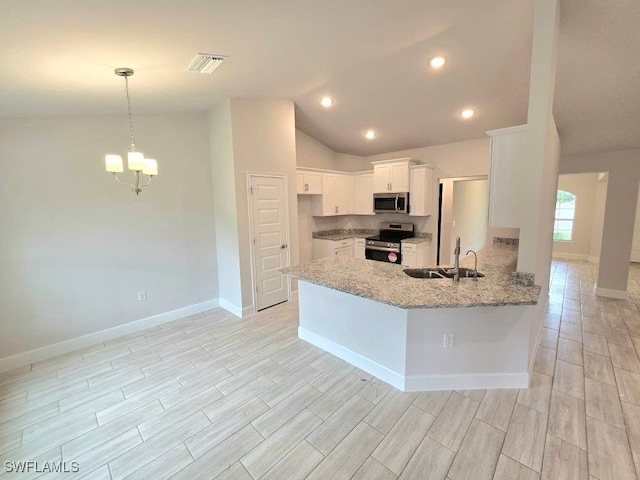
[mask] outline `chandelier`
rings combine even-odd
[[[129,93],[128,78],[134,74],[134,70],[130,68],[117,68],[114,73],[119,76],[124,77],[128,116],[130,143],[130,150],[127,155],[128,169],[134,171],[134,183],[130,183],[121,181],[117,174],[123,172],[123,161],[121,155],[109,154],[105,155],[106,171],[112,173],[117,182],[131,187],[133,192],[138,195],[142,192],[142,188],[150,184],[154,176],[158,175],[157,161],[153,159],[145,159],[143,153],[137,151],[134,139],[134,131],[131,108],[131,101]],[[143,184],[140,177],[141,173],[147,177]]]

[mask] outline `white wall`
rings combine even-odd
[[[455,224],[451,230],[451,255],[454,251],[456,236],[461,238],[461,257],[465,257],[466,252],[471,249],[477,251],[485,247],[487,236],[488,208],[489,199],[488,180],[473,180],[471,181],[459,181],[453,182],[453,220]],[[448,263],[443,258],[440,263]]]
[[[330,148],[300,130],[296,129],[295,132],[296,154],[296,163],[298,167],[303,167],[352,172],[366,170],[370,170],[373,168],[365,157],[335,152]]]
[[[596,193],[594,205],[594,215],[592,224],[591,245],[589,256],[589,260],[593,262],[599,262],[601,249],[604,223],[604,219],[606,203],[608,182],[608,173],[604,174],[600,174],[596,189]]]
[[[209,112],[208,120],[211,170],[211,182],[213,189],[213,204],[215,211],[216,247],[221,254],[217,262],[217,273],[219,279],[224,279],[219,285],[219,298],[238,308],[242,306],[242,283],[240,267],[239,231],[236,202],[236,175],[234,163],[234,158],[231,115],[231,104],[229,100],[225,100]]]
[[[296,154],[294,104],[289,100],[231,100],[231,110],[233,145],[233,163],[235,172],[236,208],[238,231],[238,246],[242,291],[242,309],[251,308],[254,304],[251,277],[250,233],[249,226],[247,172],[285,174],[288,180],[288,198],[290,237],[288,241],[292,265],[298,263],[298,219],[296,185]]]
[[[571,241],[565,242],[554,241],[553,250],[554,256],[581,259],[586,259],[590,256],[594,226],[596,201],[596,194],[598,183],[598,173],[559,175],[558,184],[558,190],[563,190],[576,195],[576,207]]]
[[[138,197],[104,171],[104,154],[109,153],[127,154],[128,132],[126,116],[0,119],[0,198],[2,225],[0,240],[0,304],[3,310],[0,325],[0,357],[5,357],[216,298],[218,293],[210,166],[208,156],[207,119],[205,114],[135,116],[136,142],[142,152],[158,160],[160,176]],[[147,302],[137,302],[137,291],[147,290]],[[126,171],[122,178],[131,179]]]

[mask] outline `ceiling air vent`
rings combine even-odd
[[[213,72],[224,60],[227,56],[219,55],[205,54],[199,53],[191,60],[190,64],[186,67],[185,71],[204,73],[209,74]]]

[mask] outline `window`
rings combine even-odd
[[[558,190],[557,193],[554,228],[553,237],[554,241],[570,241],[572,238],[572,233],[574,221],[576,197],[568,191]]]

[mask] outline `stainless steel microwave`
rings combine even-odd
[[[409,213],[409,192],[405,193],[374,193],[373,198],[374,205],[373,209],[375,213],[402,213],[406,214]]]

